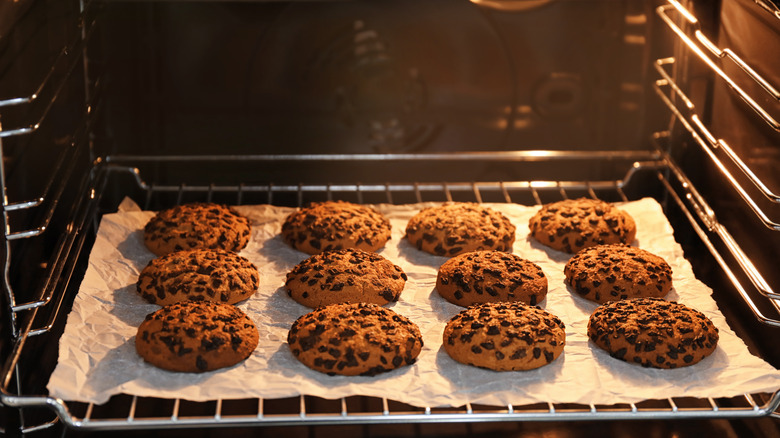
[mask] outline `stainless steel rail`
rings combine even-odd
[[[780,7],[772,0],[754,0],[754,2],[776,18],[780,20]]]
[[[720,148],[727,152],[728,156],[733,159],[738,166],[755,186],[769,199],[774,202],[780,202],[778,195],[770,191],[764,183],[756,177],[754,173],[746,166],[722,140],[716,139],[704,125],[695,110],[693,104],[672,79],[670,75],[663,70],[663,66],[674,63],[674,58],[665,58],[657,61],[655,65],[663,79],[657,80],[654,85],[655,91],[676,118],[685,128],[701,147],[724,177],[765,226],[773,230],[780,231],[780,222],[771,219],[766,213],[742,186],[715,153],[715,149]],[[670,87],[675,96],[679,97],[685,104],[686,108],[682,110],[678,108],[671,98],[664,93],[663,87]]]
[[[677,86],[668,74],[663,70],[662,66],[673,62],[672,58],[657,61],[656,65],[663,78],[655,82],[655,89],[658,95],[706,154],[711,160],[715,166],[743,200],[764,224],[772,230],[780,231],[780,223],[771,220],[725,166],[717,157],[712,149],[712,142],[705,141],[703,137],[707,137],[709,133],[703,125],[697,124],[692,120],[696,115],[693,111],[693,105]],[[696,201],[696,211],[709,230],[717,232],[732,254],[757,290],[766,297],[775,308],[780,309],[780,294],[775,293],[744,252],[725,228],[720,225],[715,217],[715,213],[697,192],[690,197]],[[780,326],[780,321],[762,315],[740,286],[738,289],[750,306],[754,313],[762,322],[776,326]],[[686,117],[670,98],[662,91],[665,86],[670,86],[685,104],[690,116]],[[694,126],[706,132],[702,137]],[[685,178],[678,168],[679,178]],[[692,187],[691,182],[685,182]]]
[[[665,68],[676,63],[674,58],[658,59],[653,66],[663,79],[655,82],[656,91],[664,87],[670,87],[676,97],[680,99],[685,106],[684,110],[675,107],[672,111],[676,115],[685,120],[685,125],[692,133],[697,129],[702,135],[697,139],[705,141],[710,150],[721,149],[733,163],[766,198],[775,203],[780,203],[780,195],[772,191],[735,152],[723,139],[716,138],[704,124],[693,103],[677,84]],[[663,94],[662,98],[667,105],[673,104],[671,99],[666,99]],[[765,218],[763,212],[754,210],[756,213]],[[756,204],[751,201],[751,205]]]
[[[0,166],[0,182],[4,189],[2,202],[4,225],[5,255],[3,259],[3,273],[2,287],[9,310],[5,313],[12,336],[17,339],[24,330],[28,332],[23,336],[32,336],[48,331],[48,327],[33,329],[27,325],[36,316],[33,311],[26,321],[20,321],[19,314],[48,304],[54,298],[61,301],[62,296],[55,296],[56,288],[68,256],[59,256],[68,253],[75,231],[60,237],[55,253],[47,266],[42,285],[26,302],[20,302],[9,280],[9,269],[13,255],[11,251],[11,242],[40,236],[45,233],[55,213],[58,209],[68,181],[74,178],[74,171],[78,163],[84,163],[88,146],[89,128],[100,104],[101,88],[97,82],[81,118],[74,126],[69,145],[60,149],[58,156],[52,157],[54,165],[40,194],[30,199],[18,200],[9,199],[5,178],[5,160]],[[43,107],[36,121],[23,128],[5,129],[0,125],[0,152],[4,151],[2,140],[26,134],[33,135],[46,119],[50,111],[72,77],[77,65],[83,60],[86,45],[97,23],[97,8],[91,7],[92,3],[87,2],[78,19],[83,31],[65,46],[56,58],[36,89],[28,95],[0,100],[0,110],[16,106],[40,103]],[[43,209],[36,223],[26,223],[16,228],[11,226],[10,215],[35,209]],[[53,319],[57,313],[58,305],[51,314]],[[65,72],[56,75],[61,69]]]
[[[722,70],[690,36],[669,16],[668,11],[675,10],[693,27],[695,37],[703,47],[717,57],[730,59],[758,84],[774,99],[780,101],[780,94],[775,86],[761,76],[735,53],[729,49],[720,49],[705,36],[699,28],[698,20],[676,0],[667,0],[669,4],[657,8],[657,13],[661,18],[686,46],[699,58],[719,77],[757,114],[771,127],[776,131],[780,131],[780,123],[771,115],[734,81],[727,73]]]
[[[43,108],[35,119],[22,126],[10,128],[0,129],[0,138],[4,138],[30,134],[38,130],[43,123],[68,82],[76,68],[82,60],[83,53],[97,23],[97,7],[91,7],[95,2],[89,2],[82,12],[79,21],[82,27],[82,32],[60,50],[59,54],[35,90],[26,95],[7,98],[0,100],[0,109],[24,105],[33,105],[40,101]],[[61,69],[65,71],[58,79],[55,73]],[[54,89],[49,93],[43,93],[48,88]]]
[[[659,176],[672,198],[686,215],[694,230],[708,249],[756,318],[763,323],[774,326],[780,327],[780,319],[768,317],[762,313],[723,257],[717,250],[708,236],[707,231],[714,234],[723,242],[742,270],[746,274],[756,290],[769,299],[770,304],[780,312],[780,302],[778,302],[778,294],[774,293],[771,288],[725,227],[718,223],[711,214],[712,210],[698,192],[679,167],[670,162],[670,170],[678,181],[685,187],[685,192],[682,197],[672,189],[667,179]],[[688,200],[691,208],[686,208],[682,200],[684,198]],[[696,216],[704,224],[707,230],[703,229],[696,220]],[[656,133],[656,140],[660,137],[669,133]]]

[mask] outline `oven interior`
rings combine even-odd
[[[660,201],[697,276],[710,286],[729,323],[754,353],[776,367],[780,362],[775,340],[780,324],[780,275],[775,267],[779,255],[780,75],[780,10],[772,0],[741,1],[521,0],[329,2],[155,2],[26,0],[0,3],[0,147],[5,231],[1,356],[4,431],[10,434],[50,431],[61,427],[75,431],[325,425],[400,428],[451,424],[567,423],[592,420],[738,420],[745,430],[776,433],[780,392],[731,398],[654,400],[623,406],[465,406],[457,409],[419,408],[375,398],[262,400],[198,403],[119,396],[102,406],[49,399],[44,387],[57,359],[57,344],[102,214],[116,211],[125,197],[150,211],[192,201],[293,206],[326,199],[398,204],[431,201],[511,202],[531,206],[582,195],[617,202],[649,196]]]

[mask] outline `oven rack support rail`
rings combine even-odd
[[[63,206],[60,202],[66,194],[66,186],[72,182],[79,194],[84,192],[89,178],[76,171],[80,163],[90,163],[91,152],[91,129],[102,106],[103,84],[100,80],[90,81],[86,72],[79,73],[79,65],[87,67],[87,46],[97,27],[100,7],[91,2],[84,2],[76,20],[78,28],[77,36],[66,42],[47,70],[42,74],[37,86],[28,93],[0,99],[0,118],[6,110],[19,109],[27,113],[28,120],[12,127],[0,125],[0,155],[6,157],[3,141],[32,139],[50,119],[51,110],[62,96],[69,82],[84,80],[87,89],[82,114],[67,137],[71,140],[66,145],[56,145],[55,156],[50,157],[53,164],[39,193],[24,199],[13,199],[8,191],[5,160],[0,165],[0,188],[2,195],[4,238],[3,273],[0,283],[5,307],[2,318],[12,338],[30,337],[48,333],[57,317],[63,295],[57,292],[62,278],[69,279],[75,267],[76,256],[85,240],[85,235],[79,233],[81,223],[89,214],[89,210],[81,207],[87,202],[82,195],[73,206]],[[54,254],[47,263],[39,287],[22,299],[14,290],[9,277],[12,244],[52,233],[47,231],[56,212],[70,211],[69,217],[74,220],[68,232],[58,237]],[[54,308],[48,314],[48,320],[35,328],[31,327],[39,308],[48,306]],[[25,215],[35,218],[22,223],[14,219]],[[10,355],[16,357],[17,343]]]
[[[711,148],[712,144],[708,142],[697,132],[692,123],[663,91],[663,86],[670,86],[682,99],[687,99],[666,73],[662,69],[662,65],[672,63],[671,59],[658,60],[656,65],[664,78],[655,82],[655,89],[659,96],[706,154],[728,182],[762,222],[773,230],[780,230],[780,223],[771,220],[717,157]],[[698,204],[695,209],[706,226],[708,230],[718,233],[723,241],[727,243],[730,252],[736,259],[743,271],[747,273],[753,285],[776,309],[780,310],[780,297],[763,278],[747,256],[724,227],[718,223],[713,210],[691,185],[692,198]],[[748,301],[753,312],[760,321],[775,326],[780,326],[780,321],[763,316],[756,308],[752,301]],[[670,135],[666,133],[656,133],[653,141],[657,142],[661,137]],[[692,105],[686,107],[691,109]]]
[[[0,111],[14,107],[27,108],[29,115],[29,120],[17,126],[0,128],[0,139],[34,134],[46,120],[53,106],[63,93],[67,83],[71,80],[73,74],[79,64],[85,62],[87,46],[97,26],[99,13],[102,7],[96,6],[91,1],[84,3],[80,15],[77,20],[79,28],[78,35],[64,45],[34,89],[24,95],[0,98]]]
[[[712,418],[752,418],[766,416],[779,416],[780,389],[772,394],[745,394],[739,397],[698,399],[680,398],[610,406],[545,404],[529,406],[480,407],[466,406],[454,409],[399,407],[392,400],[372,399],[382,407],[368,411],[351,409],[349,399],[339,400],[340,408],[323,411],[307,407],[313,397],[302,396],[294,412],[268,413],[268,400],[256,399],[257,409],[250,413],[235,414],[229,410],[230,400],[217,400],[197,404],[204,408],[189,416],[183,406],[193,403],[182,400],[165,400],[173,406],[164,415],[156,410],[154,416],[141,416],[146,399],[119,395],[108,402],[109,406],[126,406],[125,415],[103,417],[104,406],[71,402],[41,395],[25,395],[23,390],[10,390],[19,372],[18,358],[31,327],[27,327],[18,340],[14,355],[6,361],[2,370],[3,384],[0,403],[27,413],[50,410],[55,418],[23,426],[25,432],[45,428],[60,422],[72,428],[92,430],[137,429],[179,427],[222,427],[237,426],[393,423],[397,422],[518,421],[547,421]],[[420,200],[434,191],[441,201],[453,199],[453,194],[473,196],[475,201],[498,194],[507,202],[513,202],[519,193],[529,194],[540,204],[542,198],[609,195],[625,201],[630,199],[625,190],[640,174],[653,176],[661,183],[667,203],[679,208],[752,310],[758,310],[746,288],[730,267],[732,258],[721,255],[712,240],[727,240],[729,236],[707,213],[708,208],[690,182],[661,147],[668,134],[662,132],[655,135],[658,152],[633,152],[645,160],[632,162],[623,179],[602,181],[542,181],[422,183],[362,185],[239,185],[235,186],[213,185],[193,186],[183,185],[157,186],[146,182],[131,162],[153,161],[153,157],[110,157],[96,162],[86,193],[88,201],[82,207],[88,214],[82,215],[80,234],[86,234],[97,218],[97,205],[112,178],[129,176],[146,196],[147,202],[152,196],[177,194],[178,199],[191,192],[205,199],[217,193],[231,193],[240,204],[244,195],[265,193],[270,201],[276,193],[294,194],[300,202],[313,194],[334,197],[349,194],[383,194],[390,203],[401,191]],[[565,154],[528,151],[512,155],[519,161],[536,160],[545,155],[563,159]],[[187,163],[197,159],[209,160],[215,157],[164,157],[162,161]],[[230,157],[223,160],[246,161],[250,157]],[[420,159],[418,155],[398,159]],[[56,307],[62,302],[60,298],[53,301]],[[385,160],[388,156],[377,156],[376,160]],[[254,157],[262,162],[270,157]],[[770,320],[759,312],[756,317]],[[468,153],[456,159],[468,159]]]
[[[672,111],[673,119],[680,122],[744,202],[766,227],[774,231],[780,231],[780,218],[771,218],[767,211],[780,205],[780,193],[770,188],[724,139],[718,137],[706,125],[704,119],[674,77],[674,71],[683,68],[684,60],[680,62],[673,57],[656,60],[653,66],[660,77],[654,84],[654,90],[668,108]],[[657,7],[656,13],[679,41],[685,52],[681,57],[691,53],[705,65],[712,73],[714,80],[723,81],[733,93],[747,105],[759,119],[773,130],[780,137],[780,122],[778,116],[770,113],[757,100],[780,102],[780,85],[772,83],[762,76],[730,48],[720,48],[705,35],[697,18],[677,0],[667,0],[668,4]],[[760,86],[763,99],[754,98],[720,67],[717,61],[730,60],[751,80]],[[759,202],[751,196],[740,180],[758,195]],[[718,155],[726,157],[724,161]]]
[[[721,49],[703,33],[698,19],[677,0],[667,0],[669,4],[658,7],[656,11],[663,21],[689,50],[705,63],[712,72],[727,84],[732,91],[741,99],[768,125],[775,131],[780,132],[780,122],[764,108],[732,78],[711,59],[710,55],[720,60],[728,59],[738,67],[752,80],[757,83],[772,100],[780,102],[780,92],[776,86],[762,76],[730,48]],[[693,38],[689,36],[686,32],[669,14],[672,9],[676,11],[688,27],[692,28]]]

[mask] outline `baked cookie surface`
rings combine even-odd
[[[661,298],[667,295],[672,287],[672,269],[664,259],[643,249],[620,244],[594,246],[582,250],[569,259],[564,268],[565,281],[579,296],[601,304],[609,301],[645,297],[656,297]]]
[[[372,252],[376,251],[384,246],[391,236],[391,226],[389,220],[375,210],[367,206],[341,201],[326,201],[313,203],[290,214],[285,220],[282,226],[282,234],[284,241],[294,248],[311,255],[320,253],[324,251],[348,248],[356,248]]]
[[[237,252],[246,246],[250,238],[251,222],[228,206],[210,203],[190,203],[176,206],[172,208],[158,212],[144,227],[144,242],[147,248],[158,256],[177,251],[201,248],[206,249],[218,249]]]
[[[693,365],[710,355],[716,348],[719,338],[718,330],[706,316],[698,311],[682,304],[657,298],[637,298],[628,300],[614,301],[598,307],[589,318],[588,329],[588,336],[596,345],[609,353],[612,357],[640,366],[668,369]]]
[[[529,221],[529,227],[531,236],[541,243],[556,250],[572,253],[576,253],[584,248],[598,245],[619,243],[630,244],[635,240],[636,232],[636,226],[632,217],[626,212],[604,201],[586,198],[579,198],[560,201],[544,205]]]
[[[556,316],[540,308],[517,302],[509,303],[484,303],[471,306],[456,315],[446,324],[443,334],[443,348],[457,362],[498,371],[527,370],[538,368],[553,362],[563,351],[565,343],[565,327],[563,322]]]
[[[298,318],[292,325],[288,335],[288,344],[292,353],[300,362],[317,371],[332,375],[374,375],[414,363],[422,348],[423,342],[419,328],[407,318],[389,309],[374,304],[356,303],[354,304],[336,304],[319,308]]]
[[[413,216],[409,221],[406,228],[406,238],[418,249],[435,255],[451,257],[468,252],[480,250],[487,250],[510,251],[515,240],[515,226],[501,213],[476,203],[448,203],[440,206],[425,208]]]
[[[186,301],[164,307],[148,315],[138,328],[135,340],[136,351],[147,362],[157,367],[171,371],[201,373],[235,365],[250,356],[258,344],[259,336],[255,325],[251,319],[239,309],[232,305],[201,301]]]
[[[173,252],[151,260],[141,272],[136,285],[137,292],[148,302],[163,306],[186,300],[201,301],[211,301],[232,304],[242,301],[256,292],[259,282],[259,273],[253,263],[238,254],[221,250],[199,249]]]
[[[312,308],[339,303],[356,303],[361,302],[382,305],[398,300],[407,279],[406,275],[400,267],[378,254],[352,248],[328,251],[309,257],[297,265],[287,274],[285,286],[289,296],[302,305]]]
[[[534,306],[546,298],[548,287],[548,280],[541,268],[534,263],[524,259],[517,255],[500,251],[475,251],[456,256],[443,263],[438,272],[436,286],[437,292],[449,302],[466,307],[476,303],[510,301],[520,301]]]

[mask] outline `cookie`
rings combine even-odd
[[[355,248],[373,252],[383,247],[389,239],[391,234],[391,226],[389,221],[380,213],[369,207],[342,201],[325,201],[311,204],[294,212],[287,217],[282,226],[282,234],[284,241],[294,248],[311,255],[318,254],[324,251],[347,248]]]
[[[487,250],[510,251],[515,240],[515,226],[501,213],[475,203],[448,203],[440,206],[425,208],[413,216],[409,221],[406,228],[406,238],[418,249],[435,255],[451,257],[468,252],[480,250]]]
[[[171,371],[199,373],[232,366],[244,360],[251,355],[257,346],[259,337],[255,324],[249,317],[236,307],[231,305],[204,301],[185,301],[164,307],[148,315],[138,328],[135,340],[136,351],[147,362],[157,367]]]
[[[257,268],[247,259],[237,254],[221,250],[198,249],[170,253],[150,261],[140,274],[136,286],[137,292],[148,302],[162,306],[188,300],[201,301],[205,300],[230,304],[234,304],[251,296],[258,289],[259,275]]]
[[[537,265],[516,255],[500,251],[475,251],[451,258],[441,265],[437,276],[436,289],[439,294],[451,303],[466,307],[476,303],[520,301],[531,305],[535,305],[545,299],[548,288],[548,280],[541,268]]]
[[[144,227],[144,242],[147,248],[159,257],[175,251],[194,249],[219,249],[236,252],[244,248],[250,239],[250,221],[228,206],[210,203],[192,203],[177,206],[157,213]]]
[[[529,227],[531,236],[542,244],[557,250],[573,254],[585,248],[597,245],[619,243],[630,244],[635,240],[636,232],[636,226],[632,217],[626,212],[604,201],[586,198],[564,200],[544,205],[529,221]]]
[[[682,304],[657,298],[637,298],[628,300],[614,301],[598,307],[589,318],[587,333],[590,339],[599,347],[607,351],[612,357],[645,367],[668,369],[692,365],[697,363],[712,353],[716,348],[719,338],[718,330],[704,314]]]
[[[448,321],[443,332],[443,348],[457,362],[498,371],[527,370],[538,368],[553,362],[563,351],[565,343],[565,325],[559,318],[542,309],[519,302],[509,303],[486,303],[476,304],[465,309]]]
[[[407,318],[389,309],[374,304],[360,303],[345,303],[321,307],[300,317],[293,323],[288,335],[288,345],[294,357],[307,366],[317,371],[331,375],[364,375],[371,376],[414,363],[422,348],[423,342],[419,328]]]
[[[594,246],[584,249],[573,256],[564,266],[565,281],[580,297],[602,304],[610,301],[646,297],[665,297],[672,288],[672,269],[664,259],[640,248],[619,244]]]
[[[352,248],[328,251],[310,257],[300,263],[287,274],[285,286],[289,296],[302,305],[312,308],[340,303],[371,303],[381,305],[397,301],[404,287],[407,277],[401,268],[380,255],[375,253]]]

